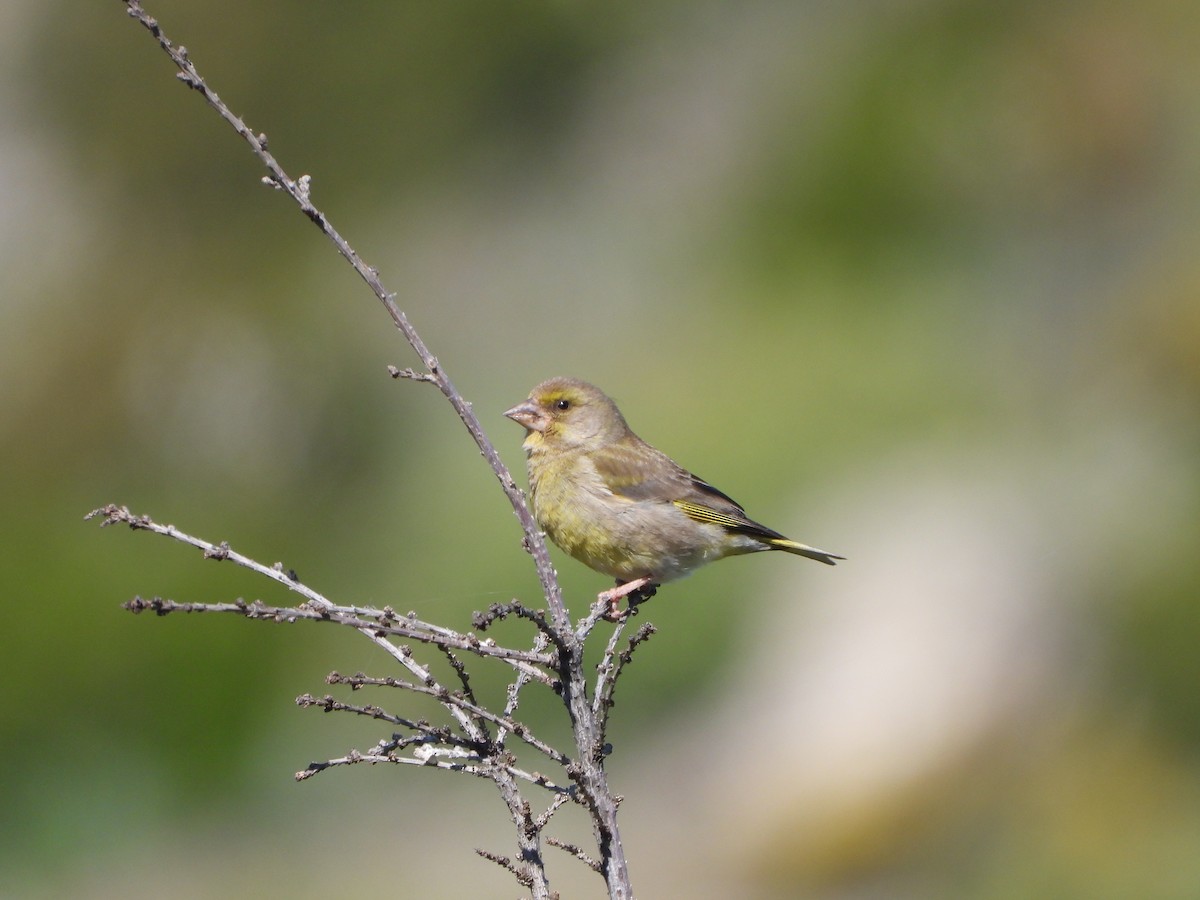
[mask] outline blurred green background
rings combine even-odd
[[[638,656],[618,691],[612,769],[639,896],[869,898],[1200,897],[1200,7],[1190,2],[624,3],[160,3],[148,8],[293,175],[311,174],[314,200],[386,282],[515,468],[521,432],[499,415],[545,376],[573,373],[611,392],[636,430],[785,533],[850,557],[834,571],[777,555],[728,561],[663,590],[644,612],[662,631]],[[293,706],[332,669],[389,674],[388,663],[355,635],[210,617],[133,618],[118,607],[134,593],[188,601],[285,600],[272,586],[163,539],[82,523],[88,509],[114,501],[269,562],[280,560],[334,600],[391,605],[461,629],[489,602],[538,595],[511,511],[449,408],[431,387],[390,381],[384,367],[415,362],[371,295],[287,199],[259,185],[260,166],[117,3],[8,2],[0,15],[0,431],[5,503],[0,555],[7,592],[0,741],[0,894],[7,896],[514,896],[514,884],[470,848],[512,852],[503,808],[487,784],[411,769],[342,769],[297,786],[293,771],[375,741],[384,731]],[[553,856],[552,878],[566,896],[601,896],[600,880]],[[605,580],[557,556],[572,609],[580,610]],[[546,723],[553,705],[529,696],[529,716]],[[403,711],[405,698],[365,698]]]

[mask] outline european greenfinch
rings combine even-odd
[[[526,400],[504,413],[527,430],[524,442],[534,515],[540,527],[557,546],[592,569],[616,578],[618,587],[601,595],[611,604],[614,617],[619,599],[635,592],[652,593],[655,586],[685,575],[704,564],[729,556],[778,549],[832,565],[843,557],[791,540],[749,518],[739,504],[635,435],[614,402],[597,387],[574,378],[556,377],[537,385]]]

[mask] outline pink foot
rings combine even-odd
[[[603,592],[598,596],[598,600],[608,603],[610,611],[603,617],[609,621],[619,621],[629,614],[628,608],[624,613],[619,610],[620,600],[648,586],[654,586],[651,577],[643,577],[620,584],[614,588]]]

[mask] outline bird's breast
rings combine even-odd
[[[660,500],[633,500],[613,493],[585,456],[552,458],[534,453],[529,459],[531,491],[535,516],[540,526],[558,547],[593,569],[624,581],[647,576],[660,583],[682,576],[702,564],[725,555],[724,530],[689,518],[673,504]]]

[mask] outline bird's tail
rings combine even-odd
[[[835,565],[837,560],[844,560],[845,557],[830,553],[807,545],[781,538],[768,541],[772,548],[781,550],[806,557],[830,565]]]

